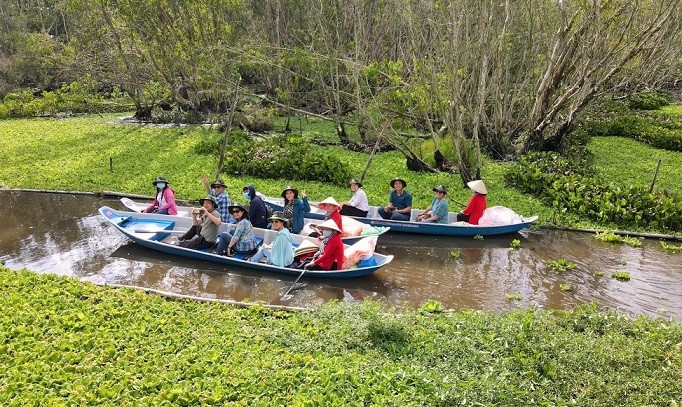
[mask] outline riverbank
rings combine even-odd
[[[421,310],[390,315],[372,302],[349,305],[333,302],[309,312],[274,311],[259,307],[239,309],[221,305],[167,299],[127,289],[102,288],[63,277],[0,269],[0,302],[3,306],[0,351],[0,405],[70,404],[219,405],[443,405],[466,404],[501,405],[674,405],[682,391],[682,325],[642,317],[632,321],[612,313],[585,307],[571,312],[521,311],[501,315],[485,312],[439,312],[438,307],[427,303]]]

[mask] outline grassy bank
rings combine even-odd
[[[0,405],[244,405],[273,406],[286,405],[391,406],[428,405],[594,405],[609,406],[674,405],[682,399],[682,326],[645,317],[632,321],[612,313],[598,313],[588,308],[554,314],[524,310],[503,315],[483,312],[433,313],[415,311],[400,315],[386,315],[372,302],[349,306],[332,302],[311,312],[293,313],[253,308],[244,310],[213,304],[169,300],[135,291],[103,288],[57,276],[11,271],[0,266],[0,303],[4,312],[0,322]]]
[[[216,158],[196,153],[195,148],[204,137],[216,137],[215,131],[196,126],[168,128],[118,124],[119,115],[110,114],[57,120],[51,119],[0,120],[0,138],[4,146],[0,153],[0,186],[10,188],[30,188],[100,192],[106,190],[150,195],[154,192],[150,182],[159,174],[170,179],[179,199],[197,199],[204,193],[198,177],[202,174],[213,175]],[[607,179],[617,182],[629,181],[650,184],[657,157],[664,157],[664,162],[658,177],[657,185],[682,192],[682,187],[679,182],[682,165],[682,154],[660,151],[626,139],[604,138],[593,141],[590,147],[597,155],[597,165]],[[432,198],[431,188],[439,183],[450,187],[451,206],[455,209],[468,200],[471,191],[461,187],[460,177],[448,174],[423,174],[406,170],[404,158],[397,152],[381,153],[372,160],[364,185],[371,204],[383,204],[387,199],[390,179],[398,175],[408,180],[408,190],[413,194],[416,207],[426,207]],[[503,180],[504,169],[510,164],[486,160],[482,171],[489,191],[489,205],[504,205],[526,215],[540,215],[539,224],[553,224],[562,226],[600,228],[596,224],[558,213],[536,199],[505,186]],[[233,198],[241,196],[241,186],[252,182],[258,190],[268,195],[278,195],[291,181],[285,178],[277,180],[224,175],[228,192]],[[330,195],[341,201],[349,196],[348,189],[317,182],[296,183],[298,189],[306,189],[312,200],[321,200]],[[350,152],[338,147],[325,147],[327,151],[347,163],[359,177],[367,162],[368,154]],[[311,118],[300,132],[305,137],[328,137],[332,130],[328,124]],[[624,179],[624,174],[633,176]]]

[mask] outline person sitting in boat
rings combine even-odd
[[[285,267],[293,263],[294,259],[293,238],[288,228],[288,220],[282,212],[276,212],[267,220],[271,221],[273,230],[277,231],[275,239],[270,247],[264,246],[260,248],[258,252],[249,260],[252,262],[259,262],[263,259],[266,259],[268,263],[276,266]]]
[[[443,185],[439,185],[431,190],[435,192],[435,196],[431,203],[416,219],[417,221],[434,222],[442,224],[448,224],[449,209],[448,202],[446,198],[447,193],[445,188]]]
[[[159,175],[152,183],[156,188],[156,195],[153,203],[142,211],[144,213],[150,213],[172,215],[177,215],[177,208],[174,197],[174,191],[169,187],[169,183],[167,179]]]
[[[243,205],[236,203],[229,207],[230,212],[237,222],[232,234],[225,232],[221,233],[218,239],[216,250],[216,254],[222,255],[224,254],[231,256],[236,253],[250,253],[254,252],[258,245],[252,224],[248,218],[248,212]]]
[[[249,200],[250,202],[248,210],[248,218],[253,227],[266,229],[268,228],[267,213],[267,209],[265,204],[261,198],[256,193],[255,187],[250,184],[243,187],[243,197]]]
[[[207,177],[203,174],[200,179],[208,194],[216,198],[217,206],[222,222],[227,223],[235,223],[235,220],[231,216],[229,212],[229,207],[232,203],[226,190],[226,185],[223,180],[219,179],[209,185]]]
[[[342,223],[342,218],[340,212],[341,207],[333,197],[329,197],[324,200],[318,203],[318,208],[319,208],[325,211],[325,220],[333,220],[336,224],[339,230],[343,230]],[[309,234],[309,236],[321,238],[320,230]],[[315,224],[310,226],[316,229]]]
[[[456,221],[463,221],[474,225],[478,225],[479,221],[485,210],[487,205],[486,197],[487,193],[487,190],[483,181],[481,180],[475,180],[467,183],[468,187],[473,191],[473,193],[466,207],[456,214]]]
[[[342,268],[344,260],[344,246],[341,237],[341,231],[333,220],[330,219],[316,226],[322,233],[322,243],[310,262],[305,263],[303,267],[307,270],[337,270]]]
[[[213,196],[209,195],[199,200],[201,208],[195,208],[192,212],[192,219],[193,225],[179,240],[179,246],[194,249],[207,249],[212,247],[216,242],[216,238],[218,231],[218,227],[221,225],[220,214],[217,209],[217,203]]]
[[[362,188],[362,183],[354,179],[349,182],[349,187],[352,193],[352,195],[349,201],[345,201],[340,203],[342,207],[340,211],[340,215],[360,217],[366,217],[369,210],[369,205],[367,196],[365,192]]]
[[[301,199],[298,199],[299,195],[297,189],[290,186],[287,186],[283,191],[281,195],[284,200],[283,212],[282,214],[288,221],[288,228],[291,233],[298,233],[303,229],[304,221],[304,213],[310,212],[311,209],[304,189],[301,192]]]
[[[384,219],[404,221],[409,221],[411,216],[412,204],[412,196],[404,189],[407,185],[406,181],[400,178],[395,178],[390,183],[391,188],[393,189],[389,197],[389,202],[386,206],[379,208],[378,213]]]

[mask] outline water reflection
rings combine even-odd
[[[656,240],[646,240],[640,249],[598,241],[588,234],[551,230],[526,230],[518,234],[481,240],[393,234],[382,235],[378,248],[379,252],[395,255],[394,262],[371,276],[351,280],[302,279],[306,286],[292,292],[293,298],[283,304],[305,307],[331,300],[354,301],[374,298],[396,307],[416,307],[430,299],[437,300],[449,308],[462,309],[506,310],[536,306],[551,309],[565,309],[592,302],[637,314],[670,317],[682,322],[682,254],[666,252]],[[139,286],[201,297],[282,304],[279,297],[293,283],[294,277],[265,274],[195,260],[173,257],[135,245],[99,217],[96,210],[103,205],[122,208],[118,200],[79,195],[0,191],[0,206],[6,209],[0,214],[0,253],[7,266],[14,269],[24,268],[111,283]],[[546,261],[565,258],[576,263],[575,270],[559,273],[546,266]],[[609,276],[618,270],[631,273],[631,280],[625,283]],[[509,245],[512,239],[521,240],[521,248],[515,250]],[[508,294],[520,294],[521,300],[508,300]],[[563,291],[561,285],[569,285],[572,291]]]

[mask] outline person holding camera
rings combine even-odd
[[[218,227],[222,224],[219,211],[218,212],[216,200],[213,196],[209,195],[199,200],[201,208],[194,208],[192,212],[192,219],[193,225],[179,240],[179,246],[194,249],[207,249],[211,247],[216,243],[218,231]]]
[[[411,216],[412,204],[412,196],[405,189],[407,182],[400,178],[395,178],[390,183],[391,188],[393,189],[389,197],[389,203],[385,206],[379,208],[378,213],[384,219],[403,221],[409,221]]]

